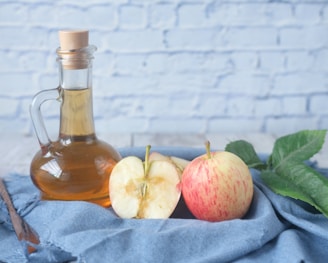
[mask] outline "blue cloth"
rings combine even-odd
[[[303,262],[328,262],[328,219],[311,207],[303,203],[284,197],[275,194],[264,185],[256,171],[252,171],[255,188],[252,204],[246,216],[242,219],[213,223],[194,219],[181,201],[172,218],[164,220],[140,219],[119,219],[113,211],[87,202],[40,201],[38,191],[32,183],[29,176],[10,175],[5,178],[5,182],[12,197],[14,204],[21,216],[38,232],[41,242],[36,252],[28,256],[23,248],[25,244],[18,241],[12,227],[9,216],[1,199],[0,204],[0,262],[16,263],[33,262],[149,262],[282,262],[296,263]],[[155,147],[151,150],[157,150],[163,153],[190,159],[204,153],[204,149]],[[145,148],[127,148],[119,149],[123,156],[132,155],[143,157]]]

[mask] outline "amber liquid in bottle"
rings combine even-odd
[[[109,207],[110,203],[108,192],[109,176],[114,166],[120,157],[111,146],[97,138],[94,132],[93,123],[93,116],[89,114],[91,113],[91,89],[84,89],[80,90],[62,90],[62,110],[59,139],[49,146],[49,153],[44,155],[41,149],[32,160],[31,169],[32,180],[41,191],[41,198],[47,200],[83,200],[93,202],[105,207]]]
[[[42,101],[47,100],[47,92],[54,96],[57,94],[57,100],[61,101],[59,135],[57,141],[51,141],[46,134],[45,128],[38,128],[38,124],[43,122],[35,117],[34,124],[40,142],[41,150],[36,153],[31,163],[30,172],[33,183],[38,187],[41,193],[41,199],[48,200],[78,200],[87,201],[98,204],[104,207],[110,206],[109,191],[109,177],[114,166],[121,158],[120,154],[110,145],[98,139],[95,133],[93,115],[92,99],[91,76],[91,64],[84,61],[80,62],[70,62],[71,60],[64,62],[60,60],[60,86],[56,89],[47,91],[36,96],[35,102],[36,106],[32,105],[31,109],[38,108],[38,98]],[[37,112],[31,111],[31,117],[41,115]],[[87,51],[83,51],[84,59],[88,61]],[[75,55],[69,54],[69,59]]]

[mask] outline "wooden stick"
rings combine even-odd
[[[13,226],[13,227],[18,238],[18,240],[23,240],[28,241],[27,247],[28,251],[29,254],[35,252],[36,248],[28,243],[36,244],[40,243],[38,235],[26,221],[25,222],[23,218],[21,218],[15,209],[9,194],[4,183],[2,178],[0,178],[0,195],[4,201],[7,207]]]

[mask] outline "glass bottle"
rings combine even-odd
[[[92,59],[96,47],[88,44],[88,31],[59,31],[60,46],[57,50],[60,81],[58,88],[48,90],[44,90],[35,95],[30,107],[31,116],[35,131],[41,148],[35,155],[31,163],[30,172],[33,183],[39,188],[42,200],[82,200],[98,204],[104,207],[110,206],[109,193],[109,177],[114,166],[121,158],[120,154],[110,145],[98,139],[95,133],[93,114],[92,95]],[[51,141],[45,128],[40,109],[43,101],[55,99],[61,103],[60,114],[60,125],[58,139],[55,141]]]

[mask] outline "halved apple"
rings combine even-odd
[[[157,160],[166,161],[174,164],[179,170],[180,175],[180,179],[181,179],[181,175],[184,169],[190,162],[190,161],[174,156],[170,156],[164,155],[158,152],[151,152],[149,156],[149,160],[152,161]]]
[[[134,156],[129,156],[124,158],[117,163],[112,171],[110,178],[109,185],[110,198],[113,209],[117,215],[123,218],[168,218],[173,212],[178,203],[181,195],[180,180],[180,174],[175,165],[171,162],[163,160],[149,160],[149,156],[150,146],[146,146],[145,162]]]

